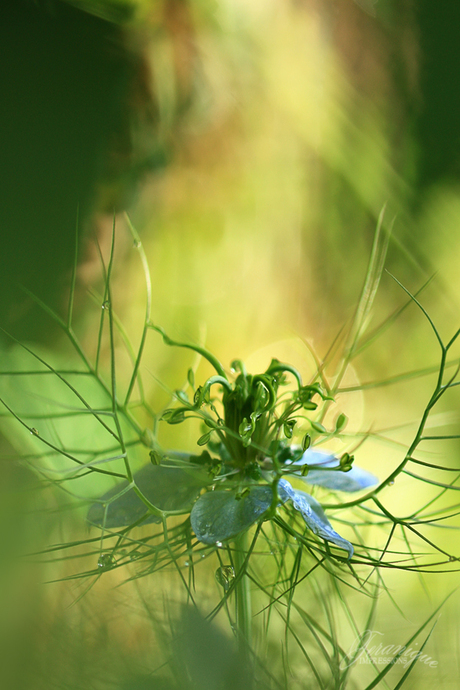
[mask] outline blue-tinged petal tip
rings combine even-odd
[[[317,485],[334,490],[349,492],[355,492],[372,486],[376,486],[379,482],[378,478],[369,472],[358,467],[354,466],[347,472],[337,469],[337,472],[330,468],[340,467],[340,460],[335,456],[326,452],[308,449],[299,460],[295,461],[292,465],[304,467],[306,465],[313,467],[303,479],[307,483],[311,485]],[[328,469],[324,472],[321,468]]]
[[[331,543],[347,552],[348,556],[347,560],[350,560],[353,555],[354,551],[352,544],[347,540],[340,536],[332,527],[318,501],[305,492],[294,490],[290,483],[284,479],[280,479],[279,484],[279,488],[286,493],[292,502],[295,509],[299,511],[302,515],[308,528],[315,534],[326,541]]]

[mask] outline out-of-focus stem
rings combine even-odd
[[[252,635],[252,614],[251,601],[250,580],[244,571],[244,565],[247,554],[247,533],[243,533],[237,537],[234,543],[234,559],[235,575],[238,580],[235,588],[236,600],[236,621],[238,636],[238,644],[242,656],[248,658],[251,645]]]

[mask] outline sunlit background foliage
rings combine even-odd
[[[446,343],[459,327],[459,145],[460,99],[453,84],[460,59],[458,43],[459,11],[451,2],[435,9],[429,2],[380,0],[108,0],[10,0],[1,31],[3,60],[13,65],[0,84],[7,104],[2,125],[5,143],[0,186],[2,328],[60,371],[75,368],[75,349],[32,294],[66,319],[69,293],[74,295],[72,322],[85,353],[107,374],[115,354],[119,388],[128,387],[132,368],[124,347],[98,335],[114,227],[115,238],[110,305],[137,350],[145,321],[146,279],[125,211],[139,234],[151,273],[151,318],[176,339],[204,345],[226,365],[240,358],[254,374],[265,370],[274,356],[295,366],[308,382],[335,342],[328,364],[331,372],[339,359],[344,332],[352,324],[379,221],[391,238],[367,333],[404,305],[408,305],[350,365],[336,405],[349,419],[347,430],[359,464],[383,480],[404,457],[435,384],[441,352],[429,322],[396,281],[419,298]],[[39,439],[5,411],[2,420],[2,567],[1,684],[13,688],[109,688],[128,690],[187,687],[180,667],[187,664],[198,688],[250,687],[244,660],[237,658],[224,611],[215,618],[213,632],[184,609],[188,591],[174,567],[137,580],[139,564],[97,572],[100,544],[85,522],[89,503],[113,485],[113,479],[91,473],[69,494],[60,474],[44,473]],[[353,638],[353,620],[363,630],[374,601],[359,589],[341,588],[318,576],[299,585],[292,624],[303,645],[287,644],[283,619],[261,612],[255,624],[268,631],[264,652],[269,661],[266,687],[341,687],[314,643],[312,620],[327,620],[347,652]],[[100,425],[56,413],[76,403],[53,377],[7,376],[10,370],[37,368],[37,360],[4,334],[0,394],[25,420],[43,411],[43,427],[37,429],[71,454],[76,448],[94,452],[100,440]],[[406,644],[456,586],[455,564],[451,573],[425,574],[388,569],[366,589],[368,595],[380,587],[373,626],[389,644]],[[168,405],[171,391],[186,385],[188,368],[203,382],[212,372],[193,352],[169,347],[149,333],[141,365],[147,409],[137,411],[140,426]],[[454,594],[413,644],[421,645],[432,624],[439,619],[426,647],[438,668],[414,667],[406,687],[458,687],[458,596]],[[223,592],[215,577],[217,560],[206,557],[191,576],[184,565],[184,576],[202,614],[207,616]],[[386,506],[396,514],[424,504],[423,484],[406,476],[385,490]],[[455,387],[439,402],[432,420],[433,434],[458,434],[458,398]],[[197,427],[161,425],[158,440],[164,448],[196,452]],[[459,466],[457,439],[425,444],[423,460],[454,468]],[[455,520],[436,540],[447,553],[460,556]],[[103,407],[110,396],[75,377],[72,382],[80,393]],[[381,671],[356,665],[348,687],[364,688]],[[132,458],[134,471],[149,461],[148,448],[140,446]],[[254,596],[254,612],[267,607],[261,589]],[[178,665],[174,674],[162,667],[172,651]],[[75,292],[70,288],[78,228]],[[402,672],[379,682],[395,688]],[[382,537],[370,529],[362,534],[372,544]],[[312,653],[321,681],[313,674],[307,654]]]

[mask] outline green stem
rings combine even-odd
[[[252,632],[252,612],[251,601],[250,580],[247,576],[245,571],[246,567],[246,560],[248,549],[247,533],[243,532],[234,541],[234,559],[235,574],[237,581],[235,589],[236,601],[236,622],[238,634],[238,639],[239,649],[243,657],[248,657],[249,650],[251,646]]]
[[[221,363],[207,350],[203,347],[187,343],[183,343],[173,340],[165,333],[164,329],[149,322],[149,328],[159,333],[162,337],[165,344],[171,346],[190,349],[205,358],[214,368],[219,376],[221,376],[225,379],[228,380],[224,369]]]

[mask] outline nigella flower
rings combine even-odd
[[[182,389],[173,394],[179,405],[163,411],[161,419],[171,425],[180,424],[189,418],[200,419],[205,427],[196,444],[204,449],[201,455],[151,451],[152,464],[147,465],[134,475],[132,486],[127,481],[105,494],[89,511],[88,520],[107,529],[150,522],[160,522],[170,515],[190,514],[190,525],[200,543],[216,546],[235,539],[256,523],[274,518],[281,505],[287,510],[292,507],[301,514],[308,529],[318,537],[346,551],[349,560],[353,554],[353,545],[334,530],[317,500],[308,493],[294,488],[288,478],[337,491],[358,491],[378,483],[374,475],[353,466],[353,457],[345,453],[339,457],[309,448],[312,439],[324,434],[339,435],[347,421],[343,412],[336,420],[335,429],[329,432],[314,417],[319,404],[329,404],[333,399],[318,381],[304,386],[297,370],[274,359],[263,373],[251,376],[239,359],[232,363],[232,380],[215,357],[203,348],[173,342],[157,327],[167,344],[195,350],[212,364],[217,373],[195,389],[193,373],[189,372],[189,383],[194,392],[192,401]],[[311,430],[303,433],[302,446],[290,443],[298,426]],[[293,377],[296,385],[293,389],[288,377]]]
[[[164,515],[190,513],[192,529],[200,542],[211,545],[219,544],[234,538],[268,515],[273,503],[273,487],[269,484],[250,484],[243,489],[226,489],[226,482],[210,482],[208,473],[203,472],[203,464],[212,460],[207,451],[198,457],[176,452],[170,452],[163,456],[164,465],[147,464],[133,476],[134,482],[145,498]],[[357,491],[377,484],[378,480],[370,473],[354,466],[346,472],[333,468],[340,467],[340,460],[336,457],[320,451],[307,450],[297,461],[286,463],[286,467],[312,467],[304,477],[296,470],[291,474],[294,478],[335,490],[346,491]],[[161,521],[159,515],[150,511],[128,483],[124,482],[108,492],[89,509],[88,522],[111,529],[132,524],[138,525]],[[284,475],[277,483],[278,504],[285,504],[290,501],[295,510],[299,511],[305,521],[306,527],[319,537],[346,551],[350,560],[353,554],[352,544],[337,533],[332,527],[319,502],[308,493],[294,488]],[[205,487],[213,489],[199,496],[200,491]],[[292,451],[297,452],[298,447],[292,446]]]

